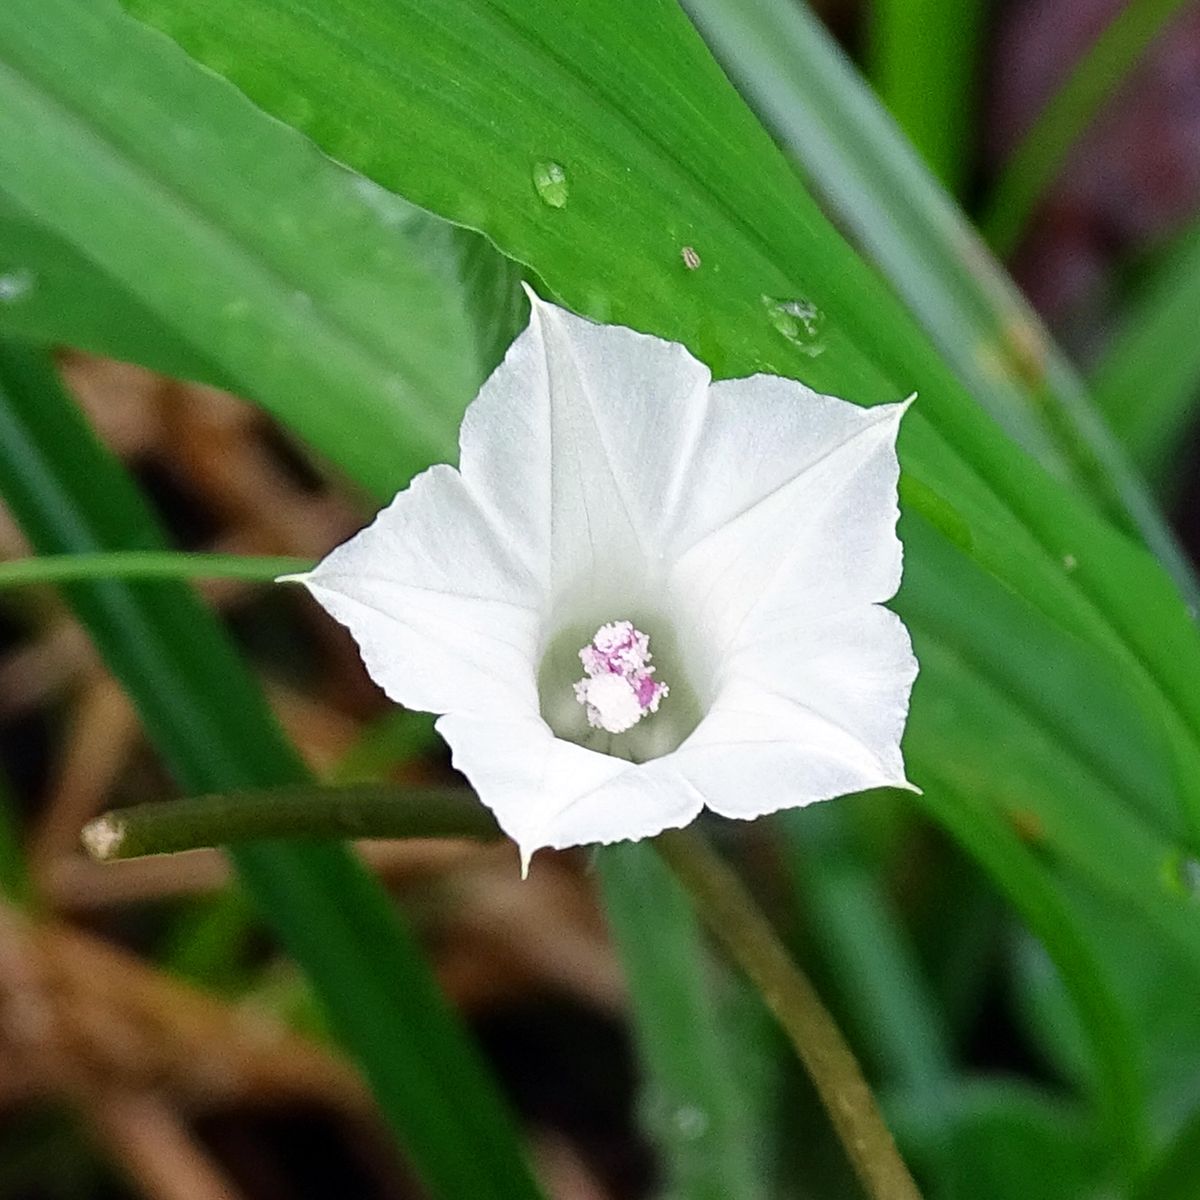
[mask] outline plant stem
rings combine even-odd
[[[809,980],[795,964],[733,870],[692,830],[675,830],[660,834],[654,844],[691,896],[702,919],[758,989],[800,1056],[853,1166],[871,1200],[920,1200],[919,1192],[900,1155],[850,1048]]]
[[[282,556],[253,556],[163,551],[116,551],[106,552],[37,556],[0,563],[0,588],[51,583],[65,583],[111,579],[142,580],[224,578],[255,582],[269,582],[281,575],[306,571],[312,567],[311,560]]]
[[[339,787],[300,785],[195,797],[140,805],[107,813],[87,824],[80,836],[92,857],[105,861],[268,839],[297,838],[321,839],[364,838],[459,837],[486,840],[499,836],[494,820],[468,789],[451,787],[412,789],[390,785],[358,784]]]

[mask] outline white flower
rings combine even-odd
[[[594,325],[532,297],[532,319],[464,416],[459,469],[436,465],[413,481],[370,525],[299,579],[356,638],[369,673],[392,700],[441,715],[437,725],[461,769],[528,860],[536,849],[642,838],[692,821],[704,806],[727,817],[746,818],[878,786],[908,787],[899,746],[917,665],[902,621],[882,605],[900,585],[895,437],[907,403],[863,409],[772,375],[719,382],[681,346],[619,327]]]

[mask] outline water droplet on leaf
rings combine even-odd
[[[35,276],[31,271],[23,268],[0,275],[0,302],[9,303],[18,301],[26,297],[33,289],[35,282]]]
[[[694,1106],[683,1106],[675,1111],[674,1120],[677,1130],[682,1137],[688,1140],[695,1140],[703,1136],[708,1131],[709,1121],[707,1114],[699,1108]]]
[[[815,357],[824,351],[824,345],[821,339],[825,321],[824,314],[808,301],[796,299],[780,300],[763,295],[762,300],[771,323],[778,332],[804,353]]]
[[[1168,888],[1172,891],[1189,899],[1200,901],[1200,859],[1193,855],[1180,852],[1169,856],[1163,867],[1163,875]]]
[[[535,188],[541,200],[551,208],[564,208],[569,198],[569,182],[565,168],[560,163],[549,160],[539,160],[533,164],[532,178]]]

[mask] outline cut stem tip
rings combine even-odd
[[[80,833],[81,841],[86,851],[94,860],[102,862],[111,860],[119,856],[119,852],[126,835],[125,823],[110,813],[89,822]]]

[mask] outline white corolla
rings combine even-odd
[[[681,346],[620,327],[592,324],[532,296],[532,319],[467,411],[460,432],[460,468],[437,465],[416,478],[372,523],[298,580],[355,636],[369,674],[394,702],[433,713],[459,767],[528,861],[536,849],[641,838],[690,822],[704,809],[744,819],[878,786],[907,787],[900,743],[917,666],[904,624],[883,605],[900,585],[896,437],[907,403],[862,408],[772,375],[719,382]]]

